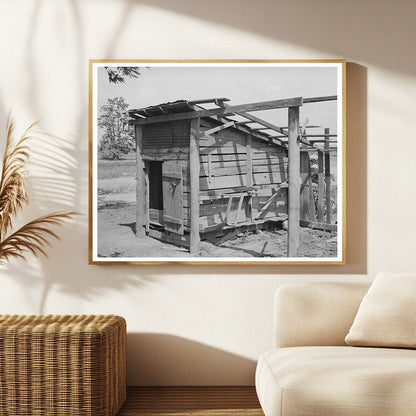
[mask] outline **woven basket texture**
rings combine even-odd
[[[0,416],[115,416],[126,399],[126,323],[123,318],[113,315],[44,315],[34,316],[12,315],[0,315]]]

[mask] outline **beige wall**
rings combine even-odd
[[[31,204],[23,219],[57,209],[74,209],[85,214],[73,224],[60,230],[62,241],[49,250],[49,259],[29,259],[28,263],[15,261],[0,271],[0,313],[117,313],[127,318],[129,332],[128,375],[130,384],[252,384],[255,362],[259,354],[271,346],[272,293],[281,284],[303,281],[361,281],[373,279],[377,271],[416,270],[416,104],[415,1],[329,0],[259,1],[111,0],[1,0],[0,5],[0,123],[3,129],[8,111],[12,109],[20,128],[41,116],[44,133],[33,146],[30,185]],[[348,145],[347,232],[348,265],[344,266],[273,267],[91,266],[87,265],[88,155],[88,58],[346,58],[348,88],[347,141]]]

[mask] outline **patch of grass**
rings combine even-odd
[[[121,177],[102,179],[98,179],[98,194],[111,194],[124,193],[135,192],[136,186],[136,182],[135,177],[128,176],[130,177]]]
[[[98,179],[110,179],[128,177],[135,177],[136,173],[136,163],[135,159],[113,160],[102,160],[98,160]]]

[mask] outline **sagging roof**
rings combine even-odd
[[[186,100],[178,100],[174,102],[163,103],[158,105],[150,106],[138,109],[129,110],[129,115],[134,118],[147,117],[153,117],[168,114],[180,113],[184,112],[195,111],[194,105],[190,102]]]
[[[218,106],[223,106],[225,101],[226,102],[231,100],[225,97],[219,98],[213,98],[197,100],[187,101],[189,100],[179,100],[172,102],[164,103],[152,106],[150,106],[138,109],[133,109],[129,111],[129,115],[134,118],[145,117],[153,117],[168,114],[187,112],[196,110],[195,106],[198,106],[198,110],[203,108],[197,105],[202,104],[214,104]]]
[[[220,98],[215,98],[196,100],[191,101],[185,100],[178,100],[173,102],[163,103],[142,108],[129,110],[129,115],[132,119],[149,118],[171,114],[190,112],[200,110],[205,108],[200,106],[202,104],[211,104],[219,107],[223,107],[225,102],[230,101],[228,98],[222,97]],[[256,131],[249,126],[250,120],[246,120],[246,124],[241,122],[239,127],[237,123],[234,127],[240,130],[247,130],[257,137],[261,139],[278,145],[285,146],[278,138],[274,138],[268,134]],[[231,120],[230,118],[224,116],[223,120]],[[277,142],[273,141],[277,139]],[[214,119],[213,117],[209,117]]]
[[[288,134],[287,127],[279,127],[246,112],[237,112],[235,114],[221,115],[222,121],[229,121],[234,122],[234,128],[276,145],[287,147],[287,138]],[[226,101],[231,101],[227,98],[223,97],[221,98],[213,98],[189,101],[187,100],[179,100],[146,107],[142,108],[129,110],[129,115],[132,120],[137,120],[174,114],[187,113],[206,109],[200,104],[210,104],[219,107],[227,107]],[[315,142],[324,141],[319,139],[323,135],[307,135],[303,134],[301,138],[302,144],[313,149],[320,150],[315,146]],[[303,99],[303,103],[310,102],[328,101],[337,99],[337,96],[330,96],[326,97],[316,97]],[[319,138],[309,140],[305,138],[314,136]],[[321,126],[304,126],[304,129],[309,128]],[[208,116],[208,117],[218,121],[218,117],[214,117]],[[253,123],[261,127],[254,127]],[[267,102],[263,102],[259,104],[267,104]],[[237,115],[240,119],[234,119]]]

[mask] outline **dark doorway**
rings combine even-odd
[[[148,174],[149,180],[149,208],[158,210],[163,212],[163,199],[162,176],[162,161],[148,161],[149,170]]]

